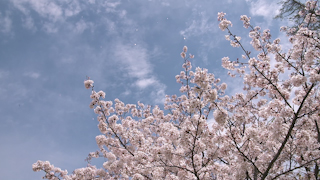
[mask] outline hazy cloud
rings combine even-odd
[[[256,16],[263,16],[267,21],[269,25],[273,19],[279,12],[280,7],[277,3],[279,2],[277,1],[263,0],[260,0],[256,1],[248,1],[248,2],[250,5],[250,11],[251,15]]]
[[[12,25],[12,21],[10,17],[6,14],[7,15],[2,15],[0,11],[0,31],[4,33],[9,33],[11,30]]]
[[[23,76],[26,76],[34,79],[38,79],[40,76],[40,74],[35,72],[28,72],[23,74],[25,75]]]

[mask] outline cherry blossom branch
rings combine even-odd
[[[238,151],[241,155],[242,156],[249,161],[260,174],[263,174],[251,159],[248,158],[241,150],[238,146],[238,145],[234,136],[232,132],[231,131],[231,126],[229,126],[229,130],[231,134],[233,143],[234,143],[234,145]]]
[[[295,117],[293,119],[289,129],[284,140],[281,145],[277,152],[274,156],[270,163],[269,163],[267,168],[263,174],[262,176],[262,180],[264,180],[267,176],[269,172],[273,165],[280,155],[289,138],[297,120],[298,120],[298,115],[303,106],[304,103],[309,94],[314,86],[314,83],[310,88],[308,92],[306,94],[304,98],[301,103],[300,107],[299,108],[295,114]]]
[[[133,156],[135,155],[127,148],[127,147],[122,141],[120,137],[118,135],[110,125],[108,121],[107,120],[106,116],[102,108],[103,108],[100,104],[101,110],[100,112],[103,114],[103,118],[107,121],[104,121],[108,124],[109,128],[113,131],[112,132],[119,141],[121,144],[127,151],[128,152]]]
[[[319,157],[315,159],[314,159],[302,164],[299,166],[288,170],[280,174],[279,174],[272,178],[273,179],[271,180],[276,179],[281,176],[293,171],[304,167],[307,165],[320,159],[320,157]]]

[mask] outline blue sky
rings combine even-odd
[[[232,32],[242,37],[242,42],[250,49],[248,30],[244,29],[240,20],[240,15],[246,14],[251,17],[252,24],[271,29],[274,38],[286,36],[278,31],[283,22],[273,19],[278,9],[277,0],[227,0],[221,1],[207,0],[63,0],[2,0],[0,4],[0,110],[1,117],[0,134],[0,152],[2,156],[0,166],[1,179],[11,179],[22,180],[41,179],[44,173],[32,171],[32,164],[38,160],[47,160],[56,166],[71,172],[75,169],[86,166],[85,159],[89,153],[98,150],[94,137],[99,134],[97,126],[96,116],[89,107],[91,91],[85,89],[83,83],[87,75],[95,81],[95,89],[105,91],[107,100],[118,98],[126,103],[134,103],[140,101],[146,104],[162,104],[165,95],[179,94],[179,86],[174,78],[181,70],[182,61],[180,54],[184,45],[188,46],[190,53],[194,54],[193,67],[204,67],[228,84],[228,94],[240,91],[241,81],[229,78],[221,67],[221,58],[228,55],[232,61],[241,56],[241,51],[231,47],[224,37],[225,33],[218,28],[217,13],[222,11],[227,13],[227,18],[233,22]],[[95,161],[99,167],[100,161]]]

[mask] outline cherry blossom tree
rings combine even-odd
[[[299,29],[298,27],[302,24],[303,24],[306,17],[309,13],[313,14],[313,18],[317,18],[317,21],[319,21],[320,17],[319,13],[311,12],[318,9],[311,8],[307,7],[312,4],[311,2],[305,4],[301,2],[298,0],[282,0],[278,3],[282,5],[281,6],[279,13],[275,18],[280,19],[284,19],[289,20],[294,23],[293,27],[291,28],[295,28],[295,32]],[[320,25],[319,27],[319,23],[314,23],[308,27],[310,29],[319,31]],[[315,0],[317,4],[318,2],[319,4],[319,0]]]
[[[292,48],[285,52],[280,45],[280,39],[271,40],[271,35],[269,29],[263,30],[258,27],[252,26],[248,17],[244,15],[240,18],[246,28],[250,30],[249,35],[251,39],[252,52],[246,50],[244,45],[240,42],[241,38],[231,32],[232,23],[226,19],[225,13],[218,13],[219,26],[222,31],[228,31],[226,38],[232,46],[243,49],[242,60],[233,61],[226,57],[222,58],[222,66],[230,71],[229,75],[243,80],[243,91],[230,96],[225,93],[227,85],[206,69],[197,67],[193,70],[191,62],[194,55],[187,56],[188,49],[184,46],[181,56],[183,60],[182,71],[176,77],[177,82],[181,84],[180,95],[167,96],[163,111],[157,106],[146,105],[142,103],[132,104],[126,104],[118,99],[111,101],[104,101],[105,95],[103,91],[95,92],[92,79],[84,80],[85,87],[92,90],[90,108],[94,108],[99,123],[98,127],[101,132],[95,139],[100,150],[89,154],[87,167],[77,169],[71,174],[52,165],[47,161],[39,161],[33,164],[33,171],[45,171],[45,179],[166,179],[170,180],[185,179],[296,179],[319,179],[320,147],[320,103],[319,89],[320,73],[319,60],[320,54],[319,47],[320,41],[318,32],[308,28],[318,22],[313,13],[320,15],[315,1],[308,1],[305,7],[311,9],[295,34],[290,33],[292,29],[280,28],[287,32]],[[104,157],[106,160],[100,169],[90,164],[90,159]],[[212,126],[208,127],[208,121],[213,121]]]

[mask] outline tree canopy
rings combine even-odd
[[[222,67],[230,71],[229,76],[243,80],[243,91],[232,95],[226,95],[227,84],[218,78],[207,69],[198,67],[194,69],[192,65],[194,55],[187,55],[188,47],[184,46],[181,53],[183,70],[174,78],[181,84],[180,95],[167,95],[163,110],[158,106],[152,106],[141,103],[133,104],[126,104],[118,99],[111,101],[104,101],[106,94],[102,91],[96,92],[93,85],[94,81],[90,79],[84,81],[85,88],[92,90],[90,107],[97,114],[98,126],[101,133],[95,139],[100,150],[89,153],[87,167],[74,170],[72,174],[53,166],[47,161],[39,161],[33,164],[33,171],[45,171],[45,179],[191,179],[319,179],[320,147],[320,133],[319,128],[320,118],[320,98],[319,94],[320,68],[319,34],[315,28],[318,23],[319,9],[315,1],[308,1],[304,6],[305,12],[304,19],[295,31],[283,27],[282,30],[287,32],[292,46],[288,51],[283,50],[279,39],[272,40],[270,30],[251,25],[249,16],[243,15],[239,18],[248,31],[251,39],[252,51],[247,50],[242,42],[240,37],[232,33],[231,28],[232,22],[227,19],[225,12],[218,13],[219,27],[222,31],[227,31],[226,38],[233,47],[237,47],[243,50],[242,60],[231,61],[229,57],[222,58]],[[97,168],[90,163],[91,158],[105,158],[102,168]],[[213,122],[211,126],[207,125],[209,121]]]
[[[318,22],[320,17],[318,12],[314,12],[318,10],[317,9],[310,7],[312,3],[309,0],[306,4],[298,0],[286,0],[278,2],[281,6],[279,13],[275,18],[278,19],[287,19],[293,23],[292,28],[295,28],[295,32],[297,31],[299,26],[303,24],[304,20],[308,17],[306,17],[309,13],[313,14],[314,18],[316,18]],[[320,29],[319,23],[311,23],[313,24],[309,24],[309,29],[316,30]],[[316,1],[312,1],[318,4],[320,2],[317,0]]]

